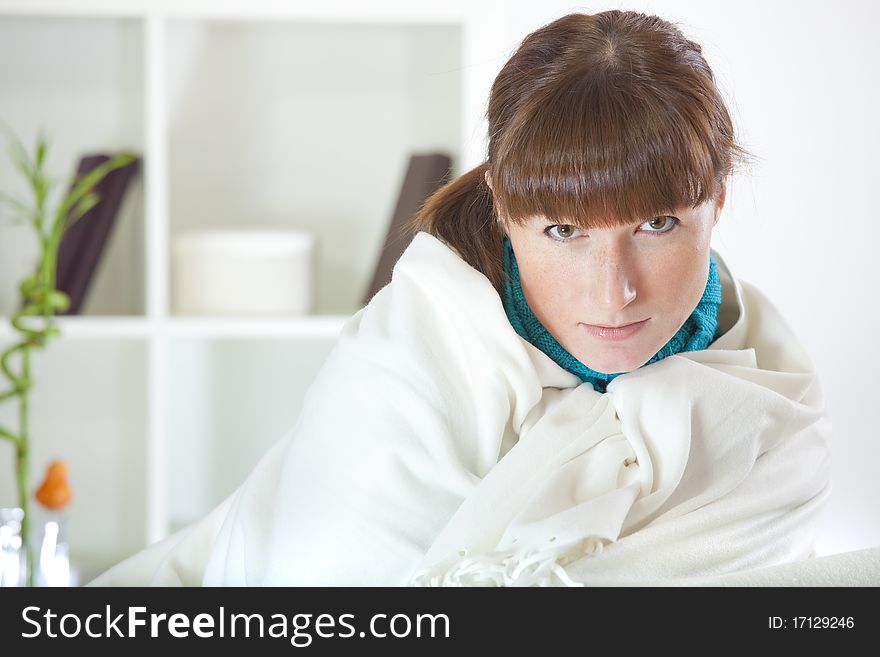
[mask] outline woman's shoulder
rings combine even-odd
[[[414,237],[394,266],[390,282],[380,289],[352,318],[343,329],[343,334],[351,335],[376,329],[398,332],[416,332],[415,337],[422,336],[434,339],[445,337],[443,331],[452,331],[461,340],[467,332],[475,339],[480,335],[498,340],[508,338],[512,330],[504,312],[502,301],[486,276],[469,265],[455,249],[440,239],[426,232],[420,231]]]
[[[769,370],[813,372],[814,368],[812,361],[793,328],[780,309],[778,304],[757,284],[739,276],[718,252],[712,249],[712,255],[716,261],[722,285],[722,303],[719,308],[718,319],[720,337],[709,348],[737,350],[754,349],[757,364]]]
[[[436,293],[453,292],[461,295],[463,285],[470,292],[468,296],[479,297],[490,296],[500,300],[493,286],[486,276],[466,262],[457,249],[441,238],[425,231],[418,231],[393,268],[391,284],[400,279],[419,279],[421,283],[429,282],[434,284]]]
[[[581,383],[576,376],[561,368],[545,354],[519,336],[508,319],[501,299],[487,277],[464,261],[456,251],[432,235],[419,231],[393,268],[391,281],[377,292],[343,327],[334,359],[346,362],[359,361],[369,368],[381,362],[383,370],[394,370],[414,385],[423,386],[448,399],[469,399],[468,406],[491,397],[494,414],[509,404],[512,426],[517,430],[546,387],[569,388]]]

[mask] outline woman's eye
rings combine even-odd
[[[576,226],[570,225],[551,225],[546,228],[544,232],[557,241],[567,241],[571,239],[575,236],[575,231],[579,230]],[[555,229],[555,236],[553,232]]]
[[[676,226],[679,221],[679,219],[675,217],[666,215],[667,216],[658,216],[653,219],[646,222],[641,226],[650,226],[652,228],[645,232],[661,234],[669,232]]]
[[[669,215],[661,215],[641,224],[640,227],[649,226],[644,232],[658,235],[667,233],[672,231],[680,222],[679,218]],[[579,227],[572,225],[563,225],[557,224],[548,226],[543,230],[548,236],[557,241],[569,241],[581,234]]]

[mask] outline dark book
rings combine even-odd
[[[57,315],[75,315],[79,313],[92,281],[94,273],[111,233],[127,187],[138,171],[140,161],[136,159],[130,163],[109,172],[92,190],[99,196],[98,203],[66,229],[59,246],[56,274],[56,288],[70,296],[70,307],[65,311],[59,311]],[[77,180],[112,157],[108,155],[100,154],[82,157],[77,172]],[[66,221],[72,219],[70,213]]]
[[[373,278],[363,302],[365,306],[379,290],[390,282],[394,266],[413,238],[402,229],[417,213],[428,197],[450,180],[451,172],[451,157],[441,153],[412,155],[398,196],[396,207],[389,226],[383,248],[375,270]]]

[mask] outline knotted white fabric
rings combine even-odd
[[[585,386],[548,395],[554,404],[474,490],[431,546],[413,583],[425,585],[598,585],[711,575],[806,559],[812,555],[817,517],[830,490],[828,463],[828,422],[817,403],[815,378],[802,372],[765,370],[756,366],[756,350],[725,351],[709,350],[668,358],[613,382],[601,397]]]
[[[418,233],[394,269],[393,280],[345,324],[338,342],[308,392],[300,419],[263,459],[239,489],[201,521],[143,551],[99,577],[93,584],[322,585],[609,585],[716,575],[811,558],[820,513],[830,492],[829,426],[820,382],[806,353],[772,303],[755,287],[732,276],[724,260],[714,251],[724,291],[718,322],[724,333],[706,350],[676,354],[614,379],[601,395],[516,334],[491,283],[448,246],[428,233]]]

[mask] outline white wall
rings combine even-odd
[[[575,3],[547,0],[541,3],[510,2],[505,22],[518,31],[513,44],[539,26],[573,11],[596,12],[616,8],[655,14],[677,24],[686,35],[700,44],[726,98],[742,144],[760,158],[752,170],[731,180],[726,206],[713,238],[713,246],[725,257],[736,275],[760,287],[783,313],[813,359],[825,387],[828,409],[834,427],[833,490],[816,550],[823,554],[880,545],[880,432],[875,395],[880,388],[873,379],[880,367],[880,342],[875,335],[880,313],[880,296],[872,286],[880,276],[880,260],[874,251],[880,227],[873,222],[880,144],[880,79],[875,68],[880,59],[880,42],[875,35],[880,5],[854,0],[837,2],[793,1],[714,3],[686,0],[622,3]]]

